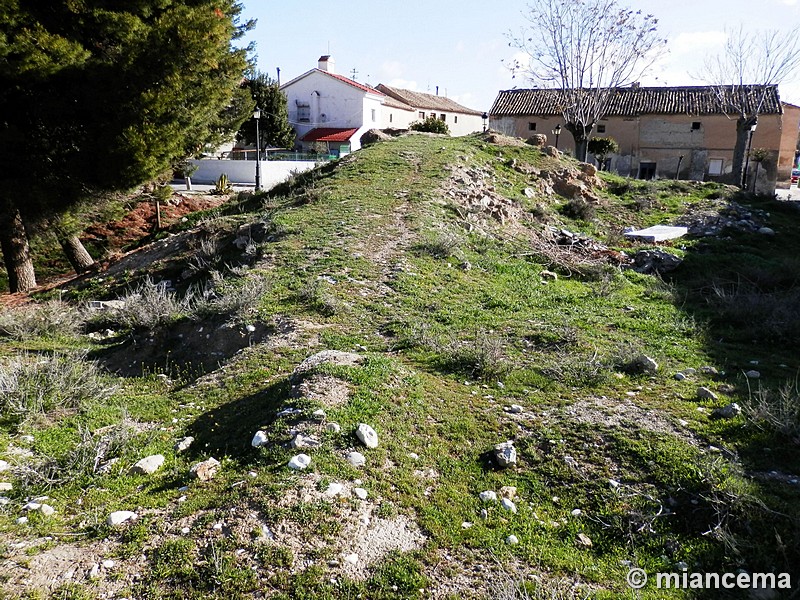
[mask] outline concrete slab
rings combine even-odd
[[[675,239],[682,237],[688,233],[688,228],[679,226],[658,225],[644,229],[625,232],[624,235],[626,238],[639,240],[651,243],[668,240]]]

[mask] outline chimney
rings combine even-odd
[[[318,67],[320,70],[335,74],[335,62],[331,55],[322,55],[318,60]]]

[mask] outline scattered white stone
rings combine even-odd
[[[326,417],[326,413],[323,409],[319,409],[315,411],[312,414],[313,417],[320,420],[324,420]]]
[[[160,454],[152,455],[144,458],[135,463],[131,469],[133,473],[147,475],[151,474],[158,470],[164,463],[165,457]]]
[[[352,489],[355,496],[362,500],[366,500],[368,496],[368,492],[365,488],[357,487]]]
[[[745,374],[746,377],[750,379],[756,379],[760,378],[760,372],[756,370],[748,370]]]
[[[487,509],[484,508],[480,510],[480,517],[485,520],[488,519],[488,513]]]
[[[51,506],[47,504],[41,504],[39,511],[45,516],[51,516],[56,513],[55,509]]]
[[[256,327],[254,325],[250,324],[249,323],[246,327],[246,331],[249,333],[252,333],[256,331]]]
[[[24,510],[33,511],[39,510],[41,507],[41,503],[33,501],[26,503],[23,507]]]
[[[717,396],[714,392],[709,389],[705,387],[699,387],[697,390],[697,398],[704,400],[716,400]]]
[[[187,501],[188,497],[185,495],[181,495],[177,500],[178,503],[182,503]]]
[[[374,429],[370,426],[364,423],[360,423],[357,428],[356,433],[356,437],[368,448],[376,448],[378,445],[378,436]]]
[[[764,235],[770,236],[774,236],[776,232],[772,229],[768,227],[765,226],[758,229],[757,233]]]
[[[264,431],[260,430],[255,433],[255,434],[251,442],[252,447],[259,447],[266,444],[268,440],[267,434]]]
[[[9,465],[7,461],[3,460],[0,460],[0,472],[3,472],[8,470],[9,469]]]
[[[322,445],[320,441],[310,436],[306,436],[298,432],[293,439],[291,443],[292,448],[302,449],[307,448],[316,448]]]
[[[417,453],[411,452],[406,455],[413,460],[417,460],[419,459],[419,455]]]
[[[302,412],[302,410],[293,408],[286,408],[277,413],[276,418],[282,417],[285,416],[290,416],[303,413]]]
[[[107,519],[107,524],[111,526],[117,526],[122,524],[130,520],[135,520],[139,517],[135,512],[129,511],[115,511],[110,514]]]
[[[181,533],[185,535],[191,532],[189,527],[184,527],[181,529]]]
[[[523,413],[524,409],[521,405],[515,404],[513,404],[505,408],[506,412],[508,412],[512,414],[518,414]]]
[[[484,502],[497,502],[497,493],[492,490],[487,490],[479,493],[479,498]]]
[[[90,570],[88,575],[89,579],[95,579],[99,578],[100,569],[100,565],[96,563],[94,564],[93,564]]]
[[[289,468],[296,470],[302,470],[306,468],[310,465],[311,459],[308,455],[304,454],[299,454],[291,458],[288,464]]]
[[[613,488],[617,488],[620,486],[620,482],[617,481],[613,479],[609,479],[609,483]]]
[[[515,514],[517,513],[517,508],[514,502],[506,497],[501,500],[501,506],[506,510]]]
[[[517,488],[514,486],[502,486],[500,490],[500,496],[505,497],[511,499],[515,499],[517,492]]]
[[[216,522],[212,527],[213,530],[220,531],[223,529],[223,523],[221,522]]]
[[[21,525],[26,524],[28,521],[28,517],[24,516],[17,518],[15,521],[16,524]]]
[[[366,459],[364,455],[359,452],[352,451],[347,454],[346,459],[353,467],[363,467],[366,463]]]
[[[506,538],[506,542],[510,545],[515,545],[519,543],[519,541],[517,537],[514,534],[510,535]]]
[[[516,450],[513,445],[513,441],[508,441],[496,445],[494,449],[494,455],[497,462],[500,467],[507,467],[516,464],[517,458]]]
[[[359,555],[355,553],[354,553],[347,555],[344,560],[350,564],[356,565],[359,561]]]
[[[571,511],[571,515],[576,517],[581,515],[582,514],[582,510],[577,508]]]
[[[190,436],[183,438],[177,442],[174,446],[174,450],[178,453],[182,453],[189,449],[193,442],[194,442],[194,438]]]
[[[593,544],[592,540],[587,535],[583,533],[579,533],[577,537],[576,541],[578,545],[587,548],[592,548]]]
[[[462,529],[466,529],[465,530],[470,528],[474,525],[470,522],[464,521],[461,525]]]
[[[333,433],[338,433],[341,431],[341,427],[338,423],[334,422],[329,422],[326,426],[326,430]]]
[[[103,568],[107,569],[111,569],[115,566],[115,562],[112,560],[108,559],[101,562]]]
[[[335,483],[330,483],[324,494],[329,497],[334,497],[341,494],[344,488],[342,484],[334,482]]]
[[[636,361],[643,372],[650,373],[654,373],[658,371],[659,367],[658,363],[653,359],[647,356],[643,355]]]
[[[674,379],[679,380],[677,381],[682,381],[686,379],[686,375],[684,373],[680,372],[679,372],[674,375]]]
[[[718,408],[711,412],[711,416],[719,418],[729,419],[733,418],[741,413],[741,408],[738,404],[734,402],[727,405],[721,408]]]
[[[0,491],[12,491],[13,489],[13,484],[9,482],[0,482]]]
[[[216,473],[220,465],[219,461],[212,457],[207,459],[207,460],[197,463],[190,468],[190,474],[201,481],[208,481],[212,479]]]

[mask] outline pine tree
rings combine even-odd
[[[233,44],[253,23],[239,23],[241,6],[233,0],[132,0],[121,4],[95,0],[28,2],[9,0],[0,2],[0,158],[6,167],[0,175],[0,241],[12,291],[24,291],[36,285],[26,232],[44,219],[56,219],[74,204],[96,194],[132,188],[170,169],[170,165],[206,146],[218,143],[235,131],[253,106],[238,86],[248,66],[248,48],[236,48]]]

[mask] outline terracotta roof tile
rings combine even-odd
[[[464,114],[481,115],[481,111],[477,111],[463,106],[446,97],[433,95],[414,91],[391,87],[383,84],[379,84],[376,89],[391,97],[416,109],[423,109],[452,112]]]
[[[320,72],[346,83],[359,89],[363,91],[375,94],[379,96],[385,95],[380,91],[367,85],[358,82],[354,80],[341,75],[320,70]]]
[[[713,88],[709,86],[686,86],[684,87],[632,87],[611,89],[609,107],[606,113],[609,116],[627,116],[632,117],[644,114],[683,114],[696,115],[719,114],[737,114],[732,102],[735,89],[732,85],[724,88],[724,106],[717,101]],[[489,113],[494,117],[518,115],[560,115],[564,94],[560,89],[520,89],[500,91]],[[778,114],[782,112],[777,86],[762,86],[753,85],[743,88],[751,112],[758,97],[765,87],[766,96],[760,114]]]
[[[315,128],[304,135],[300,140],[304,142],[344,142],[349,141],[358,130],[357,128]]]

